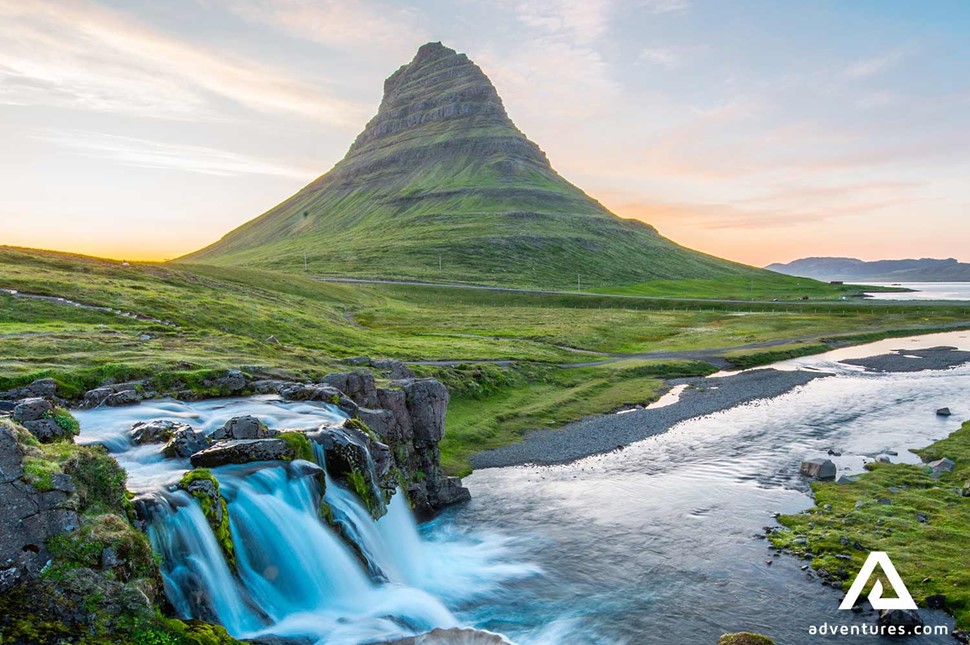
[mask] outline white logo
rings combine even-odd
[[[883,587],[880,580],[876,580],[868,597],[871,605],[875,610],[890,609],[907,609],[916,610],[917,606],[886,552],[871,552],[840,606],[839,610],[852,609],[878,564],[894,590],[896,598],[882,598]]]

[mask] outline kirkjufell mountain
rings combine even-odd
[[[621,219],[555,172],[543,151],[513,124],[491,80],[468,57],[437,42],[422,45],[413,60],[387,78],[379,111],[358,136],[343,159],[330,170],[281,204],[227,234],[219,242],[185,257],[180,261],[252,266],[287,271],[309,270],[313,274],[559,288],[575,285],[579,273],[585,286],[626,284],[658,279],[711,278],[762,271],[687,249],[659,235],[653,227],[637,220]]]

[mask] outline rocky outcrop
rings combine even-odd
[[[93,389],[85,393],[81,407],[86,408],[93,408],[101,405],[114,406],[134,405],[143,399],[144,382],[131,382],[104,386]]]
[[[82,634],[96,642],[132,642],[131,626],[138,623],[147,624],[156,620],[157,609],[154,603],[161,595],[160,577],[147,538],[129,523],[123,471],[102,447],[75,446],[69,442],[55,446],[40,445],[22,426],[0,419],[0,557],[0,641],[7,643],[60,643]]]
[[[230,419],[226,424],[209,435],[209,438],[214,441],[225,440],[240,440],[263,439],[269,438],[275,436],[276,431],[269,429],[262,421],[251,415],[245,415]]]
[[[211,442],[204,432],[194,430],[193,428],[185,424],[179,424],[180,427],[174,428],[171,436],[163,449],[163,455],[168,458],[189,458],[194,454],[209,447]]]
[[[51,556],[46,543],[51,537],[75,530],[80,526],[75,501],[71,495],[76,491],[70,475],[54,473],[45,482],[40,482],[24,470],[25,457],[30,461],[13,425],[0,421],[0,506],[3,510],[0,519],[0,593],[4,592],[24,578],[36,577]]]
[[[190,459],[193,466],[199,468],[212,468],[230,464],[241,464],[262,461],[290,461],[297,458],[297,452],[289,442],[280,438],[230,440],[220,441],[209,447],[193,454]]]
[[[184,423],[158,419],[144,422],[138,422],[133,425],[130,434],[133,442],[139,445],[155,443],[166,443],[173,437],[176,432],[187,429],[191,430],[190,426]]]

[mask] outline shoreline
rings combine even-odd
[[[529,465],[557,465],[623,448],[641,440],[664,433],[680,422],[718,412],[757,400],[775,398],[818,379],[836,376],[830,372],[800,370],[782,371],[769,366],[717,378],[703,377],[669,380],[667,386],[687,385],[677,401],[664,407],[638,409],[623,413],[588,417],[556,429],[537,429],[528,433],[521,442],[478,453],[469,458],[474,470]],[[951,347],[935,347],[926,349],[891,352],[865,358],[840,361],[876,373],[947,369],[970,362],[970,353]],[[919,359],[908,357],[917,354]]]

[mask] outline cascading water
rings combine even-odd
[[[313,474],[296,463],[285,465],[227,466],[213,471],[227,500],[232,538],[235,549],[237,574],[233,577],[198,503],[186,493],[163,497],[164,502],[153,506],[150,534],[154,548],[163,556],[163,571],[173,604],[185,618],[214,618],[236,637],[252,637],[262,634],[313,638],[328,643],[360,643],[457,625],[458,621],[444,605],[428,593],[396,583],[380,584],[372,582],[358,558],[333,530],[319,519],[320,486]],[[367,512],[351,493],[344,491],[343,507],[361,519]],[[391,572],[400,566],[382,554],[380,561]]]
[[[310,426],[332,420],[334,409],[306,404],[282,406],[279,401],[255,398],[196,403],[160,402],[123,410],[105,409],[81,412],[83,427],[97,429],[82,440],[104,444],[129,470],[132,487],[142,492],[140,508],[147,519],[147,533],[160,560],[167,595],[178,616],[220,623],[237,639],[272,635],[305,639],[328,645],[376,643],[462,623],[455,615],[472,598],[488,595],[504,580],[536,574],[529,565],[508,565],[508,550],[502,538],[459,533],[422,536],[403,494],[394,494],[381,520],[375,520],[356,494],[327,478],[325,496],[320,478],[325,462],[322,450],[317,450],[315,465],[305,461],[252,463],[211,469],[226,502],[235,556],[234,567],[228,561],[199,501],[186,491],[170,491],[170,484],[180,476],[187,464],[183,461],[162,458],[159,446],[135,446],[124,436],[133,421],[155,418],[191,418],[195,426],[209,429],[240,413],[255,413],[281,427]],[[339,532],[319,517],[323,500],[331,507]]]

